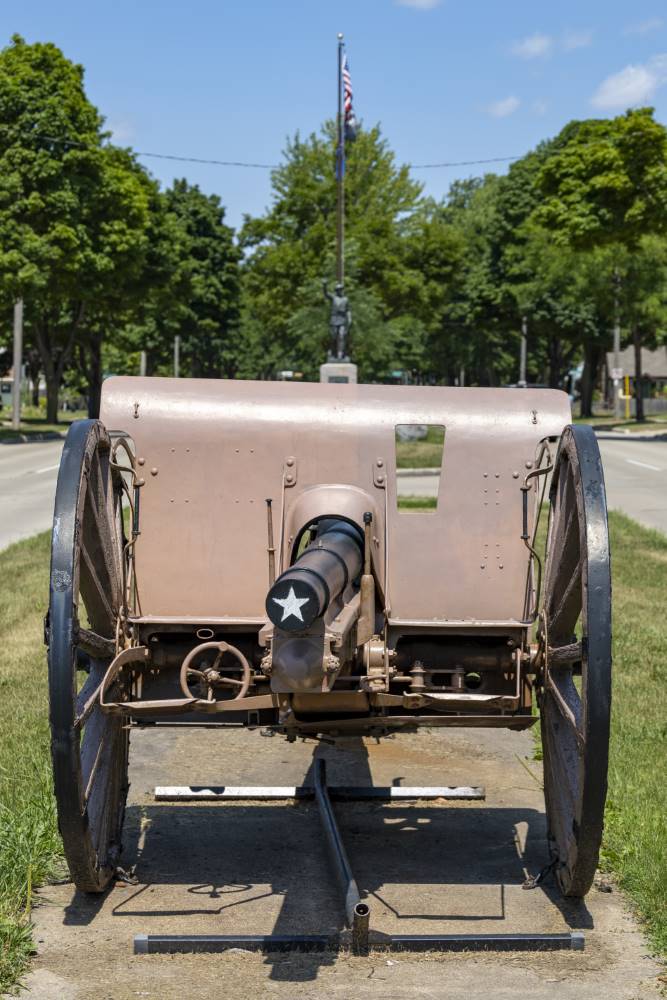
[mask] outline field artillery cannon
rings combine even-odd
[[[322,385],[126,378],[109,378],[104,387],[100,420],[73,423],[65,443],[56,493],[47,637],[55,792],[66,856],[75,884],[84,891],[102,892],[118,865],[127,781],[129,727],[177,719],[264,729],[294,738],[381,735],[427,727],[499,727],[524,730],[534,725],[533,695],[540,705],[550,849],[562,893],[582,897],[592,885],[600,844],[606,788],[611,659],[609,554],[603,474],[593,430],[571,425],[568,397],[556,391]],[[416,513],[398,507],[394,431],[404,425],[443,426],[445,444],[436,508]],[[545,560],[538,553],[537,529],[548,482],[550,506]]]

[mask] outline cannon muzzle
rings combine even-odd
[[[364,547],[364,536],[360,528],[339,518],[326,518],[317,523],[315,538],[293,565],[278,578],[269,590],[266,601],[266,611],[271,622],[283,630],[295,632],[308,629],[316,620],[324,615],[331,604],[362,571]]]

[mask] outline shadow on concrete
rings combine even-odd
[[[169,933],[199,933],[192,921],[204,917],[221,918],[217,927],[207,924],[203,933],[335,934],[344,929],[343,904],[329,861],[315,802],[281,804],[161,804],[127,808],[123,865],[136,865],[141,886],[127,889],[113,908],[115,918],[134,918],[131,932],[159,933],[159,918],[182,917],[182,928],[170,926]],[[335,803],[336,814],[360,891],[372,904],[371,928],[381,931],[383,909],[399,933],[413,933],[415,919],[428,921],[430,933],[446,932],[452,921],[495,921],[498,932],[504,932],[506,886],[520,886],[528,875],[536,875],[547,862],[544,815],[535,808],[492,808],[474,802],[432,806],[417,803],[385,802]],[[339,747],[317,746],[312,758],[326,757],[329,784],[372,784],[367,753],[361,740],[348,739]],[[334,953],[298,957],[266,955],[272,979],[293,982],[314,980],[321,966],[337,961]],[[584,902],[563,900],[555,885],[548,882],[531,891],[544,893],[570,928],[590,928],[593,922]],[[65,914],[65,924],[92,924],[105,898],[76,893]],[[280,911],[273,926],[259,925],[258,900],[280,897]],[[437,898],[441,912],[422,904],[427,885],[446,888]],[[179,891],[177,907],[159,886],[187,887],[187,904]],[[463,898],[459,889],[448,898],[446,886],[470,888]],[[303,783],[313,782],[312,761]]]

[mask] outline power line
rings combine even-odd
[[[279,164],[272,164],[238,161],[227,161],[223,160],[199,158],[170,154],[166,154],[150,152],[134,151],[136,156],[141,157],[147,157],[164,160],[230,167],[255,168],[258,169],[274,169],[278,168]]]
[[[522,159],[522,156],[505,156],[483,159],[434,163],[414,164],[410,164],[412,169],[420,169],[443,168],[488,164],[515,161]]]
[[[258,169],[276,169],[281,165],[274,163],[265,163],[197,157],[148,151],[132,150],[137,157],[141,157],[206,165]],[[508,162],[519,160],[523,157],[518,155],[472,160],[453,161],[415,164],[410,164],[412,169],[434,169]],[[99,148],[91,144],[76,140],[45,135],[26,130],[25,134],[34,139],[73,148]]]
[[[222,166],[267,169],[274,169],[279,165],[273,164],[228,160],[207,159],[143,151],[131,150],[136,156],[147,157],[176,161]],[[45,135],[26,130],[24,134],[41,141],[73,148],[89,149],[104,148],[90,143],[81,142],[76,140]]]
[[[206,158],[146,151],[129,150],[136,156],[140,157],[187,163],[237,168],[264,169],[271,170],[280,168],[280,164]],[[434,169],[484,165],[499,163],[516,162],[528,154],[496,157],[468,160],[410,164],[410,169]],[[24,129],[24,133],[34,139],[67,147],[87,149],[102,148],[93,144],[70,139],[43,135]],[[581,147],[598,145],[602,142],[615,145],[614,141],[606,137],[582,143]],[[634,133],[627,133],[630,138]]]

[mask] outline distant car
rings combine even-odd
[[[11,379],[3,379],[0,383],[0,409],[6,407],[11,408],[12,404],[13,380]]]
[[[546,384],[536,383],[513,383],[511,384],[506,384],[503,388],[516,388],[539,389],[547,389],[552,388]]]

